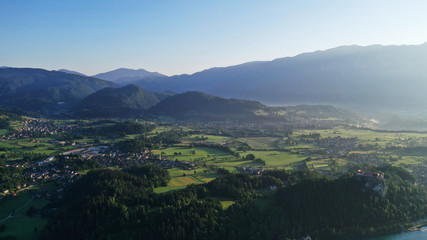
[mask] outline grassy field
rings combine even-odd
[[[50,138],[45,139],[41,138],[38,138],[39,142],[34,142],[29,139],[21,139],[4,141],[0,141],[0,149],[2,149],[6,152],[25,153],[31,152],[32,153],[39,154],[37,153],[43,154],[47,154],[49,155],[54,153],[58,151],[58,147],[53,145],[54,144],[49,143]],[[12,160],[14,159],[9,159]]]
[[[224,161],[233,160],[236,158],[230,154],[213,148],[205,147],[198,147],[192,148],[186,147],[177,146],[151,151],[155,154],[161,155],[167,158],[172,159],[177,159],[181,161],[209,162],[210,161]],[[196,151],[193,155],[192,151]],[[173,154],[178,152],[178,155]]]
[[[37,239],[41,231],[44,227],[48,220],[37,216],[29,217],[26,213],[31,206],[35,207],[37,209],[41,209],[47,204],[47,200],[43,199],[33,199],[30,192],[24,192],[17,195],[18,196],[0,200],[0,221],[1,224],[5,224],[6,230],[0,233],[0,237],[13,236],[19,239]],[[15,211],[13,217],[7,218],[13,210]]]
[[[275,141],[279,139],[278,138],[272,137],[253,137],[249,138],[242,138],[236,139],[241,142],[246,143],[253,149],[269,149],[276,148]]]
[[[49,220],[41,217],[35,216],[31,218],[26,216],[17,216],[5,223],[6,227],[5,231],[0,233],[0,237],[12,236],[20,240],[34,240],[39,238],[39,235]]]
[[[191,135],[187,137],[185,137],[183,141],[188,143],[195,142],[203,141],[201,137],[208,138],[203,140],[204,141],[209,142],[214,142],[216,143],[225,142],[232,139],[231,137],[214,135],[205,135],[201,134],[203,135]]]
[[[333,137],[351,138],[356,137],[361,140],[361,143],[366,144],[377,144],[383,148],[387,143],[409,141],[417,139],[421,141],[421,140],[427,142],[427,133],[399,132],[380,132],[371,130],[361,129],[352,129],[337,127],[337,128],[325,130],[298,130],[294,132],[293,136],[298,136],[303,134],[316,133],[320,133],[322,138]]]
[[[241,156],[244,156],[248,154],[254,154],[256,158],[260,158],[266,162],[266,167],[284,167],[289,166],[294,163],[299,162],[305,159],[306,157],[301,155],[295,154],[289,152],[281,151],[246,151],[245,153],[241,153]]]
[[[171,177],[170,181],[166,187],[159,187],[154,189],[154,192],[159,193],[167,192],[169,191],[182,189],[191,184],[203,184],[211,181],[218,177],[219,175],[211,170],[205,167],[199,167],[193,170],[185,170],[177,168],[167,169]]]

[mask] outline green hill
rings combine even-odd
[[[114,83],[90,77],[81,76],[57,71],[49,71],[41,69],[25,68],[2,68],[0,71],[0,106],[19,108],[26,110],[35,111],[50,114],[57,112],[65,112],[71,106],[85,97],[97,91],[106,87],[114,87],[118,86]]]
[[[105,88],[86,97],[72,109],[76,116],[85,118],[98,117],[129,117],[137,114],[141,114],[144,110],[158,103],[159,100],[155,94],[147,91],[134,85],[128,85],[121,88]]]
[[[148,113],[156,115],[172,117],[177,119],[200,118],[218,119],[238,117],[242,117],[255,116],[255,111],[267,108],[266,106],[258,102],[238,99],[226,99],[219,97],[206,94],[201,92],[193,91],[175,95],[165,99],[155,106],[149,109]]]

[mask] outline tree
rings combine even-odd
[[[250,153],[251,154],[246,155],[246,159],[249,160],[255,160],[255,155]]]
[[[34,208],[34,206],[31,206],[27,211],[27,215],[31,217],[33,217],[36,213],[37,215],[37,209]]]

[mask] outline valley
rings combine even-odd
[[[318,125],[314,129],[312,124],[304,125],[292,123],[271,127],[253,122],[238,124],[231,122],[213,123],[198,121],[191,123],[180,120],[174,123],[154,122],[140,119],[126,120],[60,120],[29,117],[3,111],[2,119],[8,119],[8,126],[2,129],[0,152],[2,168],[1,200],[2,212],[0,217],[3,230],[0,237],[14,236],[20,239],[36,239],[40,236],[47,237],[54,233],[49,219],[61,216],[60,211],[52,215],[53,208],[65,200],[73,202],[68,192],[71,187],[86,178],[86,174],[107,171],[129,172],[144,166],[154,166],[150,171],[164,171],[161,178],[152,183],[153,191],[149,198],[180,194],[207,188],[210,198],[219,203],[225,215],[246,201],[269,202],[268,206],[277,206],[271,202],[280,189],[296,188],[306,178],[312,181],[347,181],[360,169],[372,171],[379,169],[386,171],[405,171],[398,175],[407,181],[416,182],[418,191],[422,188],[426,189],[425,175],[427,170],[424,166],[427,160],[424,153],[427,148],[427,132],[381,131],[341,124]],[[416,215],[397,218],[389,223],[387,219],[382,220],[383,227],[370,223],[376,230],[369,230],[369,236],[381,233],[397,232],[413,219]],[[249,189],[239,187],[231,192],[211,184],[235,177],[250,177],[244,181],[259,181]],[[341,229],[339,234],[335,235],[328,230],[324,232],[312,232],[311,236],[320,238],[336,236],[357,236],[370,227],[360,227],[359,233]],[[423,216],[424,203],[417,206],[419,217]],[[16,225],[25,226],[25,231],[17,233]],[[206,202],[204,195],[199,193],[196,198]],[[300,231],[289,236],[299,237]],[[157,175],[145,175],[145,180]],[[293,180],[283,180],[284,175]],[[386,173],[386,180],[393,182]],[[153,204],[141,202],[142,206]]]

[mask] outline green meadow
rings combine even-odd
[[[158,193],[168,192],[169,191],[182,189],[191,184],[203,184],[209,182],[213,180],[219,176],[216,172],[209,169],[205,167],[197,167],[192,170],[185,170],[177,168],[168,169],[169,175],[170,173],[171,179],[166,187],[159,187],[154,189],[155,192]]]
[[[181,146],[170,147],[151,151],[157,155],[161,155],[164,157],[171,159],[177,159],[181,161],[207,162],[212,161],[224,161],[233,160],[236,158],[230,154],[213,148],[205,147],[195,147],[193,148]]]
[[[185,137],[183,141],[184,143],[187,142],[187,143],[196,142],[202,141],[202,137],[204,138],[203,141],[208,142],[218,143],[225,142],[232,139],[231,137],[214,135],[205,135],[202,134],[198,135],[191,135],[187,137]]]
[[[256,150],[261,149],[270,149],[275,148],[277,147],[275,143],[278,139],[279,138],[271,137],[253,137],[249,138],[242,138],[236,139],[239,141],[245,143],[247,143],[251,148]]]
[[[266,162],[266,166],[267,168],[276,167],[287,167],[293,164],[301,161],[305,159],[306,157],[301,155],[292,153],[285,151],[279,151],[273,150],[275,151],[247,151],[243,153],[241,153],[241,156],[244,156],[248,154],[253,154],[256,158],[260,158]]]
[[[0,200],[0,224],[4,224],[6,227],[5,231],[0,232],[0,238],[8,236],[14,236],[18,239],[38,239],[39,234],[46,224],[48,220],[39,216],[35,216],[31,217],[26,214],[29,208],[32,207],[39,209],[43,208],[49,202],[44,199],[36,199],[32,198],[31,193],[27,191],[18,194],[14,197],[9,197],[5,199]],[[14,214],[9,218],[8,215],[14,210]]]

